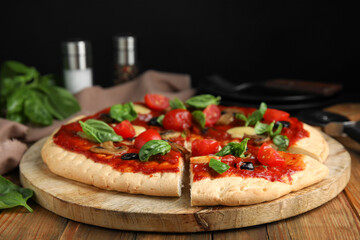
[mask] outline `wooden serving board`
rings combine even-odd
[[[34,198],[36,202],[45,208],[59,215],[79,222],[108,228],[137,231],[180,232],[195,232],[220,230],[245,227],[267,223],[291,217],[311,210],[327,202],[335,197],[344,189],[350,178],[351,157],[342,145],[330,137],[325,136],[330,146],[330,154],[325,163],[330,169],[329,175],[321,182],[273,201],[248,206],[230,207],[219,206],[215,207],[191,207],[188,184],[183,188],[183,194],[180,198],[174,197],[156,197],[140,195],[134,195],[103,190],[57,176],[51,172],[41,159],[40,152],[45,140],[43,139],[33,145],[25,154],[20,164],[20,179],[23,186],[34,190]]]

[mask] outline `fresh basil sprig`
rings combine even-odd
[[[227,171],[230,167],[229,165],[213,158],[211,158],[209,163],[209,167],[216,171],[217,173],[222,174]]]
[[[80,106],[74,96],[65,89],[54,85],[54,76],[50,75],[42,75],[33,67],[29,67],[17,61],[7,61],[2,66],[0,72],[0,115],[3,114],[7,119],[23,123],[32,123],[40,125],[48,125],[52,124],[53,118],[61,120],[80,110]]]
[[[192,112],[192,116],[195,120],[195,121],[199,123],[202,128],[206,127],[205,126],[206,120],[205,114],[202,111],[198,110],[196,110]]]
[[[244,154],[247,149],[247,143],[249,140],[249,138],[244,138],[240,143],[236,142],[231,142],[229,143],[225,146],[218,152],[214,155],[217,156],[234,155],[234,156],[239,157],[245,157],[245,155]]]
[[[263,134],[268,133],[272,139],[274,144],[282,151],[286,150],[289,144],[289,140],[287,136],[283,135],[280,135],[281,132],[283,127],[282,123],[279,123],[279,125],[275,131],[274,132],[275,121],[273,121],[273,122],[269,124],[259,122],[258,121],[254,127],[256,135],[257,134]]]
[[[164,155],[170,151],[172,149],[171,148],[170,144],[163,140],[151,140],[147,142],[141,147],[141,148],[139,152],[139,159],[142,161],[148,161],[150,157],[151,156],[159,154]]]
[[[262,120],[263,116],[265,113],[267,109],[267,107],[266,103],[262,102],[260,105],[259,109],[255,110],[253,113],[246,117],[244,114],[238,113],[234,116],[237,118],[241,120],[245,121],[245,126],[254,125],[259,121]]]
[[[23,188],[20,187],[16,185],[7,179],[0,175],[0,209],[13,208],[11,207],[21,206],[25,207],[29,212],[33,212],[32,208],[27,204],[27,200],[33,196],[33,192],[31,189]]]
[[[82,128],[84,134],[83,135],[80,131],[78,134],[79,136],[84,137],[92,141],[100,143],[107,141],[111,141],[118,142],[123,140],[122,136],[116,134],[112,127],[109,126],[109,125],[102,121],[93,119],[89,119],[84,122],[80,121],[79,122]]]
[[[278,147],[278,150],[282,151],[286,151],[289,145],[289,140],[287,136],[283,135],[277,135],[272,139],[274,144]]]
[[[123,104],[119,104],[113,105],[110,109],[110,117],[120,122],[121,122],[124,120],[132,121],[136,119],[137,117],[137,113],[134,108],[134,106],[132,102],[130,102]]]
[[[182,101],[176,97],[172,100],[170,100],[170,105],[171,109],[185,109],[186,111],[186,107]]]
[[[217,105],[220,103],[221,97],[219,96],[216,97],[210,94],[201,94],[203,95],[199,95],[189,98],[186,102],[189,106],[200,109],[206,108],[209,105],[213,104]]]

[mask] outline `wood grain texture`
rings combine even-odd
[[[103,190],[63,178],[51,173],[40,157],[40,152],[44,139],[33,145],[26,153],[20,164],[20,180],[23,185],[34,190],[35,194],[34,200],[45,208],[61,216],[80,222],[109,228],[138,231],[177,232],[198,232],[238,228],[262,224],[288,218],[311,210],[327,202],[336,196],[344,189],[350,178],[350,156],[341,144],[330,138],[326,137],[331,149],[329,158],[324,162],[330,169],[329,175],[326,179],[319,183],[273,201],[254,205],[238,207],[190,207],[189,191],[185,187],[183,196],[179,198],[168,198],[126,194]],[[71,234],[70,230],[65,234]]]

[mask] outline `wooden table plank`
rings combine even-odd
[[[76,239],[90,239],[113,240],[119,239],[124,240],[131,240],[135,239],[136,235],[136,233],[132,232],[127,232],[109,229],[89,225],[76,222],[69,220],[69,222],[60,238],[60,240]]]
[[[324,205],[307,213],[286,220],[291,239],[359,239],[360,233],[360,222],[348,201],[344,193],[340,193],[337,197]]]
[[[265,224],[263,225],[249,227],[238,229],[229,230],[216,232],[213,232],[213,240],[219,240],[236,239],[249,240],[266,239],[267,237],[267,229]]]
[[[358,218],[360,219],[360,183],[359,185],[360,179],[360,153],[357,153],[353,151],[349,151],[352,159],[351,171],[351,175],[350,180],[347,186],[344,191],[351,204],[356,213]]]
[[[68,220],[60,217],[53,213],[43,208],[30,200],[29,203],[35,212],[32,213],[28,212],[25,208],[21,207],[3,210],[0,215],[0,239],[5,239],[9,240],[14,239],[25,239],[29,240],[34,239],[34,240],[41,239],[58,239],[64,230],[67,224]]]
[[[148,233],[138,232],[136,236],[136,240],[164,240],[162,239],[171,240],[210,240],[213,238],[212,237],[211,233],[200,233],[182,234],[162,233]]]

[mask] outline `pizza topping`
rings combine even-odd
[[[211,158],[209,163],[209,167],[216,171],[217,173],[222,174],[227,171],[230,167],[229,165],[213,158]]]
[[[166,97],[162,95],[158,94],[146,94],[145,97],[145,102],[148,107],[154,110],[160,110],[158,111],[164,110],[168,108],[170,104],[169,103],[169,99]]]
[[[274,149],[267,143],[264,143],[260,148],[258,154],[258,161],[262,164],[268,166],[284,166],[285,164],[285,159]]]
[[[210,139],[197,139],[192,142],[192,156],[200,156],[214,154],[218,152],[220,147],[220,143],[218,141]]]
[[[177,138],[181,136],[182,134],[181,132],[172,130],[166,130],[168,131],[161,132],[160,135],[163,140],[168,140]]]
[[[207,127],[215,125],[220,118],[221,116],[221,112],[218,106],[214,104],[209,104],[203,111],[203,112],[205,116],[205,126]]]
[[[163,120],[163,125],[165,129],[170,129],[178,131],[182,131],[186,129],[189,129],[192,125],[192,117],[191,113],[187,110],[181,109],[175,109],[166,113]]]
[[[78,136],[79,135],[88,139],[95,142],[101,143],[107,141],[121,141],[124,139],[123,138],[115,133],[114,129],[107,124],[105,122],[94,119],[89,119],[84,122],[80,121],[79,122],[82,128],[83,132],[78,132]]]
[[[137,118],[137,113],[134,108],[134,106],[132,102],[130,102],[123,104],[119,104],[113,105],[110,109],[110,117],[118,121],[119,122],[121,122],[125,120],[133,121],[134,120]]]
[[[186,105],[187,104],[192,107],[199,109],[203,109],[212,104],[218,105],[220,102],[221,98],[220,96],[216,97],[212,95],[208,94],[201,94],[203,95],[199,95],[192,97],[186,101]]]
[[[232,155],[238,157],[245,157],[245,152],[247,149],[247,143],[249,139],[250,138],[246,138],[239,143],[235,142],[231,142],[229,143],[218,152],[214,155],[219,156]]]
[[[141,147],[141,148],[139,152],[139,159],[142,161],[148,161],[151,156],[161,154],[161,155],[165,155],[167,153],[171,150],[171,148],[170,144],[163,140],[151,140],[147,142]]]
[[[133,138],[136,134],[136,132],[133,126],[128,120],[125,120],[115,126],[114,129],[115,132],[119,135],[126,139],[129,138]]]
[[[142,126],[134,125],[133,126],[135,132],[135,136],[138,136],[142,133],[146,131],[146,128]]]
[[[162,121],[163,120],[159,119],[159,117],[154,117],[150,119],[148,123],[148,125],[153,126],[162,126]],[[161,115],[163,119],[164,116],[165,115]]]
[[[95,145],[90,148],[90,151],[96,153],[111,155],[115,155],[123,153],[128,151],[129,149],[129,147],[123,145],[118,147],[115,147],[112,141],[107,141],[105,142],[99,144],[101,145]]]
[[[271,108],[267,109],[264,115],[263,116],[264,120],[268,122],[277,121],[285,121],[289,119],[290,114],[284,111],[275,109],[269,109]]]
[[[167,141],[171,147],[171,149],[184,155],[185,156],[191,155],[190,154],[190,152],[184,147],[179,144],[175,143],[176,142]]]
[[[161,140],[161,136],[160,135],[156,130],[152,129],[148,129],[136,137],[134,144],[135,147],[139,149],[146,143],[151,140]]]
[[[126,153],[122,155],[121,158],[121,159],[126,160],[132,160],[139,159],[139,155],[136,153]]]
[[[283,127],[286,128],[290,128],[291,124],[289,121],[276,121],[275,124],[276,129],[277,128],[277,126],[278,128],[281,123]]]
[[[194,120],[199,124],[202,129],[206,128],[205,127],[206,122],[206,118],[205,114],[201,111],[200,110],[196,110],[191,113]]]
[[[146,115],[151,113],[151,110],[142,105],[137,104],[133,104],[135,105],[133,106],[135,111],[137,114]]]
[[[254,125],[259,121],[262,120],[262,119],[264,115],[267,110],[267,106],[266,104],[262,102],[260,105],[259,109],[256,110],[246,117],[245,114],[239,113],[235,115],[236,118],[241,120],[245,121],[245,126]]]
[[[240,169],[249,170],[254,170],[254,166],[252,162],[244,162],[240,167]]]
[[[216,123],[218,125],[228,125],[234,121],[234,114],[230,112],[224,112],[220,117]]]
[[[230,134],[232,138],[243,138],[245,134],[246,135],[256,135],[256,132],[254,128],[246,126],[248,127],[242,126],[244,127],[236,127],[228,129],[227,132],[228,133]]]
[[[186,107],[182,101],[176,97],[172,100],[170,100],[170,105],[171,109],[186,109]]]

